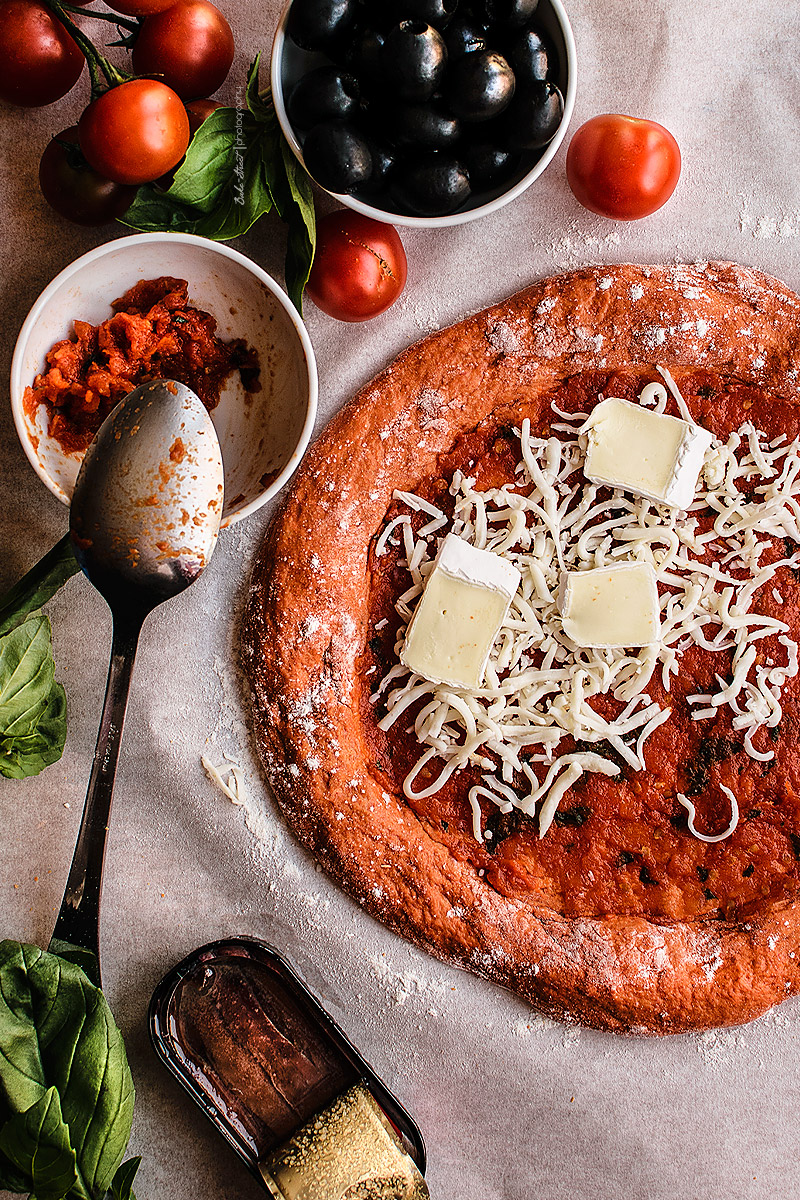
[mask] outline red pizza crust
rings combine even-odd
[[[732,263],[661,267],[624,266],[589,269],[551,278],[409,348],[335,417],[309,454],[255,564],[243,633],[243,660],[250,682],[256,736],[270,783],[292,829],[328,872],[374,917],[438,957],[510,988],[547,1014],[614,1031],[659,1034],[742,1023],[799,989],[800,900],[768,900],[741,919],[652,920],[631,915],[566,916],[524,896],[503,894],[410,809],[403,795],[373,763],[372,745],[361,712],[366,683],[358,672],[368,634],[372,580],[369,548],[385,522],[395,489],[413,490],[436,475],[440,459],[463,437],[516,399],[530,406],[577,372],[650,372],[657,363],[679,376],[703,368],[796,404],[800,358],[800,299],[778,281]]]

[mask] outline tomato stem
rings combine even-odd
[[[128,80],[131,76],[117,68],[97,50],[90,38],[79,29],[59,0],[41,0],[42,3],[68,31],[86,59],[90,75],[92,96],[93,99],[105,91]]]
[[[106,21],[111,23],[121,30],[125,30],[132,34],[136,34],[140,30],[142,22],[134,18],[129,18],[120,14],[91,10],[87,13],[86,9],[70,3],[65,0],[58,0],[62,8],[69,13],[88,15],[93,19]]]

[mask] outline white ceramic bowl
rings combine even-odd
[[[555,136],[542,152],[532,151],[523,154],[518,171],[498,188],[476,193],[463,209],[449,215],[437,217],[414,216],[395,211],[390,205],[380,208],[353,195],[331,193],[342,204],[372,218],[397,225],[421,228],[438,228],[462,224],[497,211],[525,191],[544,171],[553,158],[566,133],[572,113],[576,95],[577,61],[575,43],[568,17],[561,0],[539,0],[534,21],[552,41],[558,54],[559,70],[555,80],[564,96],[564,114]],[[304,165],[301,144],[289,121],[286,109],[286,98],[300,78],[311,69],[328,61],[322,54],[304,51],[293,43],[286,33],[291,0],[283,8],[273,44],[271,60],[271,89],[277,117],[284,134],[296,157]]]
[[[83,454],[66,454],[47,432],[47,413],[43,404],[31,415],[22,407],[25,390],[45,367],[45,355],[56,342],[70,336],[75,318],[98,324],[111,316],[111,303],[138,281],[169,275],[188,280],[190,302],[214,315],[222,339],[241,338],[258,352],[261,369],[261,391],[247,394],[236,371],[229,377],[212,416],[222,450],[225,481],[225,502],[222,525],[227,527],[256,510],[279,491],[296,469],[312,435],[317,403],[317,374],[314,353],[305,326],[285,293],[269,275],[243,254],[226,246],[188,234],[148,233],[113,240],[82,256],[63,270],[42,292],[22,325],[12,360],[10,394],[15,423],[23,447],[36,472],[53,494],[69,505]]]

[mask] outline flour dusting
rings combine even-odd
[[[787,209],[774,213],[755,213],[750,210],[748,198],[743,196],[739,213],[739,228],[741,233],[747,233],[757,240],[786,240],[800,237],[800,209]]]

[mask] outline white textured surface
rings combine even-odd
[[[255,765],[236,655],[237,629],[252,555],[270,517],[263,511],[223,536],[210,571],[184,597],[159,609],[144,629],[121,763],[107,859],[102,946],[106,989],[126,1037],[138,1091],[132,1151],[144,1155],[137,1192],[141,1200],[248,1200],[264,1194],[154,1059],[144,1026],[148,997],[163,972],[194,946],[229,933],[253,934],[271,940],[292,958],[336,1017],[416,1116],[428,1141],[433,1200],[567,1200],[590,1196],[600,1200],[781,1200],[797,1193],[795,1165],[800,1154],[797,1003],[792,1001],[748,1028],[658,1041],[626,1040],[551,1024],[491,985],[437,964],[370,921],[321,874],[284,829]],[[684,152],[683,177],[668,207],[644,221],[618,225],[580,210],[565,185],[565,142],[549,170],[515,203],[483,221],[435,234],[405,232],[410,282],[399,304],[372,324],[341,326],[308,307],[308,325],[321,368],[320,423],[407,343],[546,274],[589,263],[723,257],[758,266],[800,289],[800,7],[769,0],[655,0],[643,7],[624,0],[569,0],[581,69],[574,126],[599,111],[651,116],[670,127]],[[46,944],[64,887],[89,771],[106,671],[110,624],[103,600],[80,578],[51,605],[58,671],[71,705],[65,758],[36,781],[0,781],[2,934]],[[3,224],[0,283],[5,329],[0,365],[4,391],[15,332],[42,286],[79,253],[124,230],[80,231],[51,216],[36,192],[37,157],[49,134],[73,122],[82,102],[77,94],[42,112],[0,111]],[[0,584],[12,582],[65,531],[65,510],[35,478],[17,443],[6,398],[0,416],[5,493]],[[240,47],[227,94],[232,97],[255,50],[268,47],[278,13],[277,1],[223,0]],[[246,770],[249,801],[235,807],[210,784],[199,765],[201,752],[220,760],[227,750]],[[283,252],[283,230],[270,219],[237,245],[279,277]]]

